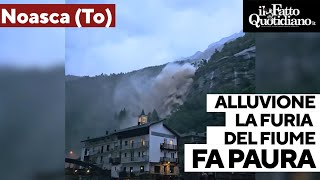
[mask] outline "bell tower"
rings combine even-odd
[[[142,125],[147,123],[148,121],[148,117],[145,113],[143,109],[142,111],[138,118],[138,125]]]

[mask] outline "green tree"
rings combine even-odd
[[[152,120],[154,121],[158,121],[159,119],[159,117],[157,111],[154,109],[152,113]]]
[[[118,116],[118,120],[123,120],[127,118],[127,112],[125,108],[122,110],[121,110]]]
[[[148,122],[152,122],[153,120],[151,112],[149,112],[147,116],[147,120]]]
[[[145,115],[144,109],[142,109],[142,111],[140,115]]]

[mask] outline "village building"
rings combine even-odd
[[[177,145],[178,141],[178,135],[163,123],[163,120],[160,120],[149,122],[147,117],[143,111],[137,119],[137,125],[110,133],[107,132],[105,136],[89,139],[82,141],[83,147],[81,154],[81,161],[89,162],[105,170],[109,170],[112,178],[122,178],[142,176],[155,178],[159,176],[177,177],[179,175],[178,160],[178,149]]]

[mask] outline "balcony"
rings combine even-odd
[[[132,149],[144,148],[148,148],[149,146],[149,141],[146,141],[142,142],[132,143],[127,145],[123,145],[121,148],[121,150]]]
[[[111,147],[108,149],[104,149],[103,152],[100,150],[89,151],[88,156],[90,156],[94,157],[103,155],[104,156],[115,151],[117,151],[121,148],[118,146],[113,146],[115,147]]]
[[[160,157],[160,161],[164,163],[170,162],[171,163],[178,163],[178,158],[174,158],[164,157]]]
[[[113,165],[117,165],[121,163],[121,161],[120,157],[116,158],[111,158],[109,159],[109,163],[111,163]]]
[[[177,145],[167,144],[165,143],[161,143],[160,145],[160,149],[171,150],[176,151],[177,149]]]
[[[149,161],[149,156],[143,156],[139,157],[131,157],[121,158],[121,163],[137,162],[144,162]]]
[[[89,152],[89,156],[96,156],[100,154],[100,151],[96,150],[95,151],[91,151]]]
[[[114,146],[116,147],[112,147],[108,149],[106,149],[101,153],[99,154],[103,155],[106,155],[111,153],[115,151],[118,151],[119,150],[119,146]]]

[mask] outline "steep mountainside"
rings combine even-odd
[[[250,93],[254,92],[254,78],[255,58],[254,37],[251,33],[246,35],[235,40],[225,43],[221,51],[216,50],[211,56],[209,60],[202,60],[192,66],[184,61],[146,68],[128,73],[94,76],[96,77],[82,77],[66,76],[66,151],[72,149],[76,151],[80,149],[80,140],[86,139],[88,135],[91,137],[103,135],[107,131],[113,131],[119,128],[120,124],[131,125],[135,125],[136,119],[143,108],[146,113],[156,110],[161,118],[167,117],[167,124],[179,132],[195,131],[200,132],[204,131],[206,125],[223,124],[223,119],[221,115],[214,115],[210,113],[206,113],[205,96],[206,93]],[[126,114],[126,118],[122,119],[121,123],[117,117],[121,114]]]
[[[168,125],[179,132],[183,133],[191,131],[202,132],[206,131],[206,126],[211,125],[223,125],[224,121],[223,114],[206,113],[206,93],[254,93],[255,89],[255,43],[253,34],[246,34],[246,35],[235,40],[225,44],[223,49],[214,53],[208,61],[203,60],[198,66],[199,66],[195,74],[194,81],[189,93],[187,100],[185,101],[183,105],[178,107],[167,120]]]
[[[186,58],[182,58],[181,60],[190,61],[188,62],[193,62],[198,61],[204,59],[208,60],[215,51],[216,49],[220,51],[223,47],[224,44],[230,41],[232,41],[240,37],[244,36],[244,34],[241,30],[240,32],[233,34],[227,37],[225,37],[216,42],[213,43],[209,45],[207,49],[205,49],[202,53],[201,51],[197,51],[194,55],[191,56]]]

